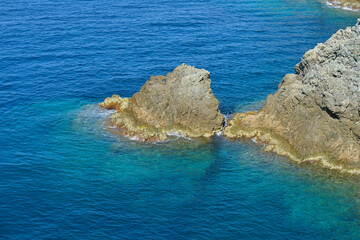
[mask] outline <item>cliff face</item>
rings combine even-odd
[[[189,137],[209,137],[222,130],[225,120],[218,108],[218,101],[215,97],[210,87],[211,81],[209,72],[203,69],[197,69],[187,65],[183,64],[164,76],[152,76],[143,86],[139,92],[134,94],[130,99],[126,98],[122,98],[116,95],[106,99],[100,106],[110,109],[116,109],[117,111],[111,118],[110,124],[115,126],[118,133],[128,136],[135,137],[141,140],[153,141],[154,140],[165,140],[167,136],[176,133],[182,134]]]
[[[274,95],[269,95],[264,106],[261,111],[236,114],[224,131],[225,136],[233,138],[242,137],[250,137],[267,144],[266,149],[299,160],[319,158],[326,158],[331,161],[337,161],[356,162],[360,161],[360,132],[359,113],[360,91],[360,18],[357,24],[344,30],[340,30],[324,43],[320,43],[313,49],[308,51],[295,67],[296,74],[287,74],[283,79]]]

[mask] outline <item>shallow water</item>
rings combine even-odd
[[[102,1],[15,1],[3,0],[0,6],[0,118],[0,238],[9,239],[257,239],[356,239],[360,237],[360,195],[359,178],[306,164],[299,165],[275,154],[263,152],[261,147],[248,140],[231,141],[218,136],[208,140],[191,140],[174,137],[171,141],[155,144],[147,144],[118,137],[105,130],[104,120],[109,113],[98,108],[95,104],[114,93],[129,97],[136,92],[151,75],[165,74],[183,62],[210,70],[213,91],[220,102],[220,110],[225,114],[258,108],[269,93],[274,93],[284,74],[291,72],[305,51],[324,41],[340,28],[353,25],[360,14],[327,7],[325,2],[311,1],[260,0],[224,1]]]

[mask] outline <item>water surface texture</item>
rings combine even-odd
[[[0,239],[358,239],[360,235],[360,196],[359,178],[306,164],[300,165],[262,150],[261,146],[246,140],[233,141],[217,136],[207,141],[176,138],[166,143],[145,144],[115,136],[104,129],[104,121],[110,112],[99,109],[96,104],[114,93],[131,97],[151,75],[165,74],[184,62],[211,71],[212,90],[220,102],[220,110],[225,114],[257,108],[269,93],[274,93],[283,76],[290,72],[306,51],[327,39],[340,28],[353,25],[360,14],[328,7],[324,2],[307,0],[288,1],[284,0],[193,1],[63,0],[2,0],[0,8]]]

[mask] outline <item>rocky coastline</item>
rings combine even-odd
[[[339,7],[348,10],[356,11],[360,11],[360,1],[358,0],[328,0],[327,3],[332,6],[337,7]]]
[[[228,126],[224,131],[225,136],[231,138],[239,138],[243,137],[252,138],[259,142],[266,144],[266,150],[272,151],[298,161],[317,160],[325,161],[334,166],[345,163],[350,164],[360,162],[360,124],[359,114],[360,90],[360,19],[354,27],[349,27],[344,30],[340,30],[324,43],[320,43],[313,49],[306,52],[301,61],[295,67],[295,74],[287,74],[283,79],[274,95],[270,94],[267,98],[264,107],[259,111],[236,114],[234,118],[228,122]]]
[[[340,30],[324,43],[320,43],[313,49],[309,50],[295,67],[295,73],[285,75],[275,94],[269,94],[262,110],[243,113],[236,113],[224,129],[225,119],[218,109],[218,102],[210,88],[211,81],[209,72],[203,69],[199,69],[183,64],[165,76],[152,76],[144,85],[141,90],[130,98],[124,98],[114,95],[98,105],[108,109],[115,109],[116,113],[110,117],[109,125],[116,129],[116,132],[124,136],[135,137],[139,140],[150,141],[166,140],[170,136],[175,133],[190,137],[210,137],[222,131],[224,136],[231,139],[244,138],[250,138],[259,143],[264,144],[266,151],[272,151],[300,162],[311,161],[319,161],[333,168],[360,162],[360,34],[360,18],[355,26]]]

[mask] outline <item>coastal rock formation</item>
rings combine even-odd
[[[152,76],[143,86],[139,92],[134,94],[131,98],[122,98],[116,95],[106,99],[98,106],[110,109],[115,109],[116,113],[110,117],[110,125],[116,126],[116,132],[126,136],[135,137],[140,140],[150,141],[163,140],[167,139],[169,135],[178,134],[190,137],[209,137],[222,130],[225,120],[224,116],[220,112],[218,108],[218,101],[215,97],[210,87],[211,81],[209,72],[203,69],[197,69],[186,64],[182,64],[169,73],[165,76]]]
[[[360,18],[356,25],[339,31],[323,44],[319,44],[313,49],[306,52],[301,61],[295,67],[295,74],[287,74],[280,84],[276,93],[267,97],[265,104],[261,111],[235,114],[234,118],[230,121],[224,131],[224,135],[231,138],[248,137],[266,144],[266,150],[273,151],[299,161],[325,159],[327,163],[355,163],[360,161],[360,121],[359,117],[360,89]]]
[[[340,7],[349,10],[353,10],[360,11],[360,1],[358,0],[328,0],[327,3],[336,7]]]

